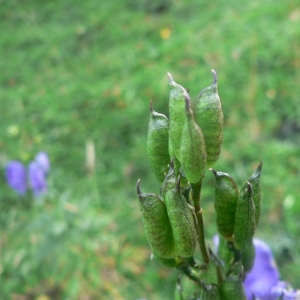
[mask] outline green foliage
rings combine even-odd
[[[1,297],[9,300],[13,293],[33,296],[46,295],[51,299],[82,299],[86,297],[108,299],[172,299],[175,275],[150,261],[150,252],[142,227],[134,189],[136,178],[142,177],[144,190],[157,189],[158,183],[150,169],[145,155],[148,103],[152,98],[157,111],[167,112],[167,70],[186,87],[189,83],[190,93],[194,98],[200,88],[210,83],[209,70],[216,69],[219,77],[219,90],[223,106],[225,128],[222,152],[214,168],[231,171],[239,186],[255,167],[260,156],[264,161],[264,175],[261,180],[262,192],[262,206],[258,234],[274,248],[284,279],[295,285],[299,283],[299,230],[300,124],[299,91],[300,15],[297,1],[245,1],[242,6],[236,1],[205,2],[188,0],[124,1],[49,1],[1,1],[0,20],[1,29],[0,96],[0,166],[2,171],[8,160],[17,159],[28,161],[40,149],[47,151],[51,159],[50,192],[44,200],[30,208],[10,190],[4,181],[3,172],[0,178],[1,266]],[[213,197],[209,189],[202,189],[202,199],[206,204],[205,219],[214,220]],[[93,141],[96,153],[96,165],[90,169],[87,164],[85,148],[89,141]],[[214,176],[208,173],[202,186],[214,186]],[[211,225],[206,234],[210,238],[217,230]],[[283,259],[287,250],[291,260]]]

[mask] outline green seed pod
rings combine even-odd
[[[166,195],[165,200],[167,211],[171,225],[176,246],[179,250],[179,255],[183,257],[188,257],[192,256],[195,250],[197,237],[197,233],[195,228],[193,212],[191,208],[187,203],[185,198],[180,191],[180,177],[179,177],[175,188],[171,190],[167,191]]]
[[[179,161],[181,162],[180,155],[180,150],[182,131],[185,119],[185,99],[191,100],[186,90],[181,86],[176,83],[173,79],[170,73],[168,73],[169,83],[171,87],[169,99],[169,117],[170,121],[169,130],[169,134],[173,152]]]
[[[147,146],[147,152],[150,166],[157,179],[161,182],[163,181],[168,168],[168,165],[170,161],[168,145],[169,137],[169,121],[165,115],[155,112],[153,109],[152,101],[150,101],[150,117],[148,129]]]
[[[204,136],[206,148],[207,155],[206,168],[210,168],[218,159],[221,151],[221,147],[223,139],[223,116],[220,98],[219,97],[217,87],[217,76],[216,71],[212,70],[214,76],[214,80],[211,86],[207,87],[201,91],[196,100],[195,105],[195,120],[198,124],[202,130]]]
[[[139,186],[141,180],[137,180],[137,195],[139,199],[142,216],[144,227],[146,237],[151,247],[153,252],[160,257],[168,259],[176,257],[178,254],[173,237],[171,225],[168,216],[165,204],[160,198],[160,197],[154,194],[142,193]]]
[[[245,184],[244,184],[243,188],[244,190],[247,186],[247,182],[248,182],[252,185],[253,195],[253,201],[255,205],[255,222],[257,227],[257,225],[260,217],[261,205],[261,196],[260,177],[262,169],[263,162],[264,161],[260,160],[260,163],[254,173],[250,176]]]
[[[255,222],[255,206],[252,197],[253,193],[251,184],[248,181],[247,187],[241,190],[238,197],[236,205],[235,223],[234,230],[234,245],[235,249],[241,251],[252,245],[252,241],[255,231],[256,227]]]
[[[255,248],[253,242],[253,240],[251,244],[251,245],[242,252],[241,256],[241,260],[244,270],[245,274],[246,273],[250,272],[253,266],[255,257]]]
[[[215,196],[214,205],[216,213],[217,228],[219,233],[228,241],[232,241],[232,237],[234,230],[235,215],[237,198],[238,196],[238,189],[236,183],[230,175],[226,173],[220,172],[210,169],[213,173],[216,179],[215,192]]]
[[[220,292],[218,286],[215,284],[211,284],[202,287],[202,292],[200,298],[202,300],[221,300]]]
[[[186,177],[191,183],[195,183],[199,182],[204,173],[205,169],[206,161],[206,151],[205,147],[204,138],[201,130],[194,120],[193,113],[190,107],[190,103],[188,98],[186,98],[186,109],[184,127],[183,125],[181,140],[180,154],[182,166]]]
[[[246,300],[246,296],[245,293],[241,276],[232,276],[227,278],[222,282],[221,287],[221,294],[222,300],[235,300],[233,299],[240,300]]]

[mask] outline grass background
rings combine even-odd
[[[300,174],[300,109],[299,102],[300,70],[300,6],[297,0],[275,1],[244,1],[242,6],[237,0],[225,1],[160,0],[88,1],[0,1],[0,71],[0,166],[3,171],[0,176],[1,268],[0,296],[4,299],[22,300],[33,299],[173,299],[177,272],[168,270],[149,260],[150,252],[144,235],[135,192],[135,182],[140,177],[143,191],[159,192],[159,184],[151,173],[146,156],[146,139],[149,109],[149,100],[153,99],[155,110],[167,114],[169,89],[166,72],[171,72],[175,81],[190,89],[190,94],[194,99],[199,91],[212,82],[211,68],[217,70],[225,121],[225,133],[223,149],[219,160],[214,168],[231,174],[240,185],[253,172],[261,157],[264,162],[262,179],[263,201],[262,216],[256,235],[270,244],[283,278],[300,288],[300,218],[299,186]],[[9,160],[18,159],[27,164],[39,150],[46,150],[53,165],[48,179],[49,193],[42,199],[21,199],[5,184],[4,167]],[[213,175],[208,173],[204,183],[203,200],[207,240],[215,233],[213,205]],[[96,152],[95,169],[88,168],[86,162],[86,144],[93,144]],[[30,207],[26,206],[26,201],[34,204]]]

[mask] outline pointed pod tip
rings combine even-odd
[[[169,84],[172,85],[174,84],[174,81],[172,77],[171,73],[167,72],[168,80],[169,80]]]
[[[140,188],[140,180],[139,178],[136,185],[136,189],[138,197],[140,197],[141,193]]]
[[[154,112],[153,107],[153,102],[151,98],[150,103],[150,113],[153,113]]]
[[[213,68],[211,71],[214,77],[214,79],[213,84],[217,84],[217,74],[215,70]]]
[[[263,164],[263,160],[260,158],[259,157],[260,163],[257,168],[257,171],[260,172],[261,172]]]

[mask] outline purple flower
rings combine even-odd
[[[12,161],[7,165],[6,170],[6,178],[9,185],[12,188],[20,195],[24,195],[27,189],[27,180],[35,196],[39,196],[43,192],[47,191],[46,175],[50,170],[50,162],[48,156],[46,152],[41,151],[36,155],[34,160],[29,164],[28,169],[28,181],[27,178],[26,169],[23,163],[19,161]]]
[[[32,189],[35,196],[39,196],[39,195],[47,190],[46,175],[43,169],[38,162],[34,161],[30,163],[28,167],[28,173],[30,185]]]
[[[50,163],[49,158],[46,152],[42,151],[35,156],[35,160],[40,166],[43,170],[45,174],[49,174],[48,173],[50,169]]]
[[[270,248],[266,243],[262,241],[257,239],[252,239],[255,247],[255,258],[253,267],[251,271],[247,273],[246,277],[244,281],[244,287],[247,299],[248,300],[300,300],[300,290],[295,290],[285,282],[279,280],[280,275],[276,266],[272,252]],[[217,251],[219,244],[219,236],[215,235],[213,239],[216,250]]]
[[[19,161],[11,161],[6,167],[5,173],[7,182],[9,186],[17,192],[21,196],[25,194],[27,188],[26,183],[26,170],[24,164]]]
[[[254,263],[252,270],[248,273],[244,282],[245,290],[248,299],[252,300],[252,294],[263,293],[269,291],[279,280],[279,273],[276,267],[274,259],[271,250],[267,244],[260,240],[254,239],[253,241],[255,248],[256,253]]]
[[[285,283],[279,280],[279,273],[275,264],[274,258],[271,250],[269,246],[264,242],[255,238],[253,241],[255,248],[256,253],[253,267],[251,271],[247,274],[244,282],[244,286],[246,294],[248,300],[256,299],[263,300],[275,300],[279,299],[286,300],[294,300],[299,299],[299,293],[291,288]]]
[[[300,291],[293,290],[287,283],[280,281],[275,285],[267,291],[261,292],[257,292],[254,294],[255,298],[249,298],[247,299],[271,300],[275,300],[279,299],[286,300],[295,300],[300,299]]]

